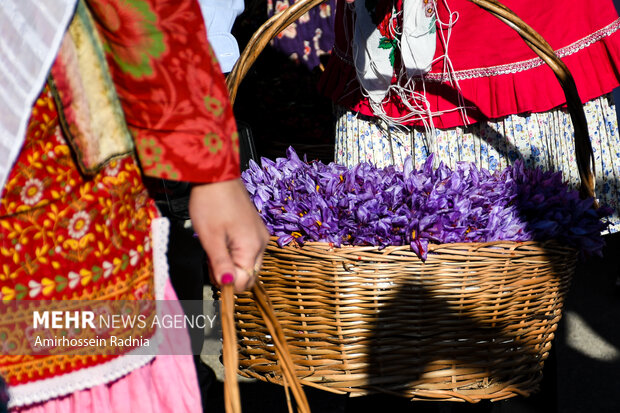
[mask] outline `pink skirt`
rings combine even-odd
[[[11,409],[11,413],[137,413],[202,412],[201,398],[190,346],[189,335],[176,335],[175,337],[165,334],[165,339],[175,341],[167,343],[177,348],[186,347],[185,355],[158,355],[148,364],[135,370],[118,380],[40,403]],[[164,300],[177,300],[176,296],[169,280],[165,286]]]

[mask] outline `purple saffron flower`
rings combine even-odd
[[[426,260],[429,243],[482,242],[500,240],[523,241],[556,239],[587,254],[600,254],[603,244],[600,234],[606,227],[605,217],[612,212],[607,208],[594,209],[592,199],[581,200],[577,192],[569,189],[558,172],[544,172],[540,168],[528,169],[519,161],[499,173],[493,174],[470,163],[460,163],[452,170],[443,164],[433,169],[433,155],[429,157],[420,170],[415,170],[410,159],[405,160],[403,172],[391,167],[380,169],[364,162],[350,169],[334,163],[309,162],[300,159],[293,149],[288,148],[287,157],[274,160],[263,158],[260,166],[252,161],[242,177],[251,198],[271,234],[278,236],[278,245],[283,246],[294,242],[300,245],[307,241],[329,242],[335,246],[348,245],[371,245],[382,247],[393,245],[408,245],[422,259]]]

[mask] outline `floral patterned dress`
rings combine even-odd
[[[96,29],[102,40],[106,59],[123,111],[124,118],[135,143],[136,153],[109,160],[92,177],[82,174],[67,136],[67,125],[61,125],[61,110],[46,86],[33,108],[25,143],[3,190],[0,209],[0,295],[3,300],[67,300],[104,299],[108,300],[175,299],[167,278],[165,259],[166,227],[143,183],[143,175],[196,182],[216,182],[239,177],[237,133],[223,78],[207,40],[198,4],[191,0],[158,1],[152,0],[87,0],[85,4],[97,23]],[[105,411],[197,411],[201,403],[189,349],[186,356],[158,356],[106,355],[84,356],[46,355],[0,356],[0,373],[9,383],[13,411],[90,411],[99,405]],[[190,345],[181,338],[177,345]],[[11,327],[5,322],[0,329]]]

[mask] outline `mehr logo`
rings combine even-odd
[[[96,329],[94,322],[95,318],[95,313],[92,311],[80,311],[77,310],[73,311],[33,311],[33,328],[36,329],[40,326],[47,329],[76,328],[87,328]]]

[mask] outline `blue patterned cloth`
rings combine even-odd
[[[574,132],[570,116],[566,110],[559,108],[547,112],[524,115],[515,115],[467,126],[441,130],[437,129],[429,138],[423,130],[387,126],[384,122],[357,114],[338,107],[337,111],[335,162],[349,166],[366,161],[381,167],[393,164],[401,168],[407,156],[413,156],[414,165],[421,165],[431,152],[437,153],[439,160],[452,167],[459,161],[474,162],[478,167],[494,171],[500,170],[520,158],[530,167],[541,166],[545,169],[560,170],[571,186],[577,187],[580,181],[576,164],[573,138]],[[613,96],[609,94],[588,102],[584,106],[595,159],[596,179],[596,196],[600,203],[614,209],[609,232],[620,231],[620,138]]]

